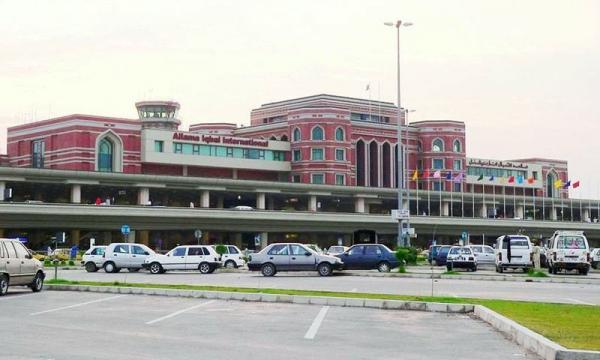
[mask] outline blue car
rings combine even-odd
[[[437,250],[436,256],[435,257],[435,261],[436,261],[435,265],[440,266],[446,266],[447,262],[447,257],[449,252],[452,246],[448,246],[444,245],[445,246],[440,246]]]
[[[351,246],[345,253],[334,255],[341,259],[344,265],[342,269],[355,270],[365,270],[376,269],[381,272],[389,272],[390,270],[399,266],[399,262],[396,257],[394,252],[384,245],[378,244],[358,244]]]

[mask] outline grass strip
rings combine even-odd
[[[103,286],[189,290],[222,291],[226,292],[310,296],[335,297],[389,300],[476,304],[483,305],[556,342],[568,348],[600,351],[600,338],[597,334],[597,327],[600,322],[600,307],[598,306],[518,301],[430,296],[420,296],[346,292],[286,289],[258,288],[173,284],[123,283],[117,282],[73,281],[61,279],[45,281],[49,284]]]

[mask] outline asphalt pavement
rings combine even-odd
[[[1,359],[191,359],[195,358],[218,359],[342,359],[408,359],[540,359],[509,340],[485,323],[469,316],[422,312],[289,304],[260,303],[146,296],[63,292],[45,292],[34,294],[29,291],[14,289],[8,295],[0,299],[0,337],[2,341]]]
[[[314,272],[281,272],[273,277],[264,277],[259,272],[239,271],[231,272],[218,270],[214,273],[203,275],[196,271],[184,272],[169,272],[158,275],[153,275],[146,272],[130,273],[126,270],[113,274],[105,274],[102,270],[95,273],[88,273],[82,270],[65,270],[59,272],[58,276],[63,279],[114,282],[112,281],[139,283],[207,285],[243,287],[335,291],[432,296],[442,296],[499,299],[595,305],[600,305],[600,286],[588,284],[547,283],[531,282],[533,283],[499,281],[407,278],[349,276],[342,273],[336,273],[330,277],[320,277]],[[52,273],[48,272],[50,278]]]

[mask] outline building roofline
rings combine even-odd
[[[298,103],[309,100],[328,99],[332,100],[351,101],[356,102],[362,104],[369,104],[373,105],[380,104],[388,107],[392,107],[396,108],[395,104],[391,102],[378,101],[359,98],[350,97],[334,95],[322,93],[322,94],[313,95],[290,99],[279,101],[264,103],[258,108],[253,109],[252,111],[259,110],[266,108],[288,104],[292,105],[293,104]]]
[[[452,120],[424,120],[420,121],[410,122],[409,125],[414,126],[415,124],[419,125],[417,124],[437,123],[441,123],[439,122],[448,123],[465,124],[464,121]]]
[[[48,119],[36,121],[25,124],[18,125],[7,127],[7,131],[13,131],[25,129],[60,121],[73,120],[108,120],[141,124],[141,121],[138,119],[132,119],[116,117],[103,116],[83,114],[72,114]]]

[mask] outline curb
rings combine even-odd
[[[477,304],[474,308],[474,315],[483,321],[489,324],[497,330],[508,336],[508,338],[515,342],[526,349],[537,354],[546,360],[596,360],[600,359],[600,352],[595,351],[575,350],[570,350],[515,322],[483,306]]]
[[[62,285],[46,284],[44,289],[55,291],[73,291],[107,293],[121,294],[144,295],[212,299],[231,301],[270,302],[297,304],[324,305],[330,306],[371,308],[395,310],[408,310],[432,312],[464,314],[474,312],[474,305],[410,301],[331,297],[251,293],[210,291],[202,290],[186,290],[151,288],[75,285]]]

